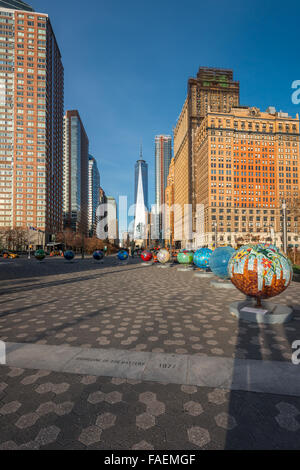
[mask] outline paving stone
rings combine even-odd
[[[8,442],[0,443],[0,450],[16,450],[18,449],[18,445],[13,441],[6,441]]]
[[[56,441],[57,438],[60,432],[60,430],[58,427],[53,425],[45,428],[42,428],[39,432],[35,440],[36,443],[40,446],[45,446],[51,444]]]
[[[147,403],[147,413],[157,417],[165,413],[165,404],[161,402],[157,401],[152,401]]]
[[[20,404],[18,401],[14,401],[12,402],[4,404],[0,410],[0,415],[7,415],[15,413],[21,406],[21,402]]]
[[[21,429],[23,429],[31,427],[36,423],[39,418],[39,415],[36,413],[30,413],[26,415],[24,415],[16,422],[16,426]]]
[[[148,413],[144,413],[136,417],[136,423],[137,427],[142,428],[140,429],[146,430],[154,426],[155,426],[155,417]]]
[[[69,386],[67,383],[56,384],[50,383],[44,383],[46,384],[42,384],[36,388],[36,392],[40,394],[43,394],[51,392],[56,393],[54,394],[58,395],[65,393],[68,390]]]
[[[210,435],[207,429],[206,429],[196,426],[190,428],[187,432],[189,441],[198,447],[202,448],[206,446],[210,441]]]
[[[228,398],[228,390],[216,389],[212,392],[208,393],[208,398],[209,402],[213,403],[217,405],[220,405],[226,402]]]
[[[191,401],[184,404],[184,409],[189,415],[194,416],[198,416],[203,413],[203,409],[201,405],[201,404],[198,403],[193,401]]]
[[[90,446],[91,445],[99,442],[101,438],[102,430],[97,426],[89,426],[82,431],[78,439],[80,442],[86,446]]]
[[[120,402],[121,400],[122,402],[122,394],[116,391],[112,392],[111,392],[105,395],[104,400],[109,403],[111,404],[115,404]]]
[[[98,391],[89,395],[88,400],[88,402],[92,404],[96,404],[102,402],[106,397],[104,393],[100,391]]]
[[[89,385],[93,384],[97,381],[97,377],[93,376],[87,376],[82,378],[81,383],[85,385]]]
[[[145,441],[142,441],[132,446],[132,450],[154,450],[154,446],[149,443]]]
[[[139,395],[139,401],[146,404],[149,404],[156,401],[156,394],[155,394],[151,392],[145,392]]]
[[[195,386],[182,385],[181,388],[182,391],[187,394],[193,394],[197,392],[197,387]]]
[[[229,414],[225,412],[219,414],[215,417],[216,425],[227,430],[231,430],[235,428],[237,425],[235,418]]]
[[[106,413],[99,416],[98,417],[96,421],[96,425],[100,427],[102,429],[107,429],[113,426],[115,426],[114,425],[116,421],[116,416],[110,413]]]

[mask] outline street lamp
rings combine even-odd
[[[31,252],[30,254],[31,247],[30,242],[31,244],[30,235],[30,226],[28,226],[28,259],[31,259]]]
[[[283,199],[282,204],[283,222],[283,250],[286,255],[287,253],[287,208],[286,201],[287,200]]]
[[[215,248],[219,247],[218,246],[217,238],[218,234],[217,229],[217,221],[215,221],[213,225],[214,225],[215,241]]]

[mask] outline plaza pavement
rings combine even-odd
[[[154,266],[143,268],[137,258],[126,264],[119,264],[114,257],[108,257],[102,265],[90,259],[77,259],[72,263],[56,258],[39,263],[34,259],[0,260],[0,340],[8,343],[8,366],[0,366],[0,448],[83,449],[263,449],[299,449],[300,426],[299,367],[291,365],[292,343],[300,337],[300,285],[294,282],[286,292],[277,297],[276,302],[293,306],[294,319],[286,325],[253,325],[238,321],[229,314],[229,304],[244,297],[236,290],[215,290],[210,285],[210,280],[195,278],[193,272],[178,272],[176,266],[164,270]],[[259,370],[267,364],[276,380],[264,379],[264,370],[257,374],[255,388],[248,386],[253,380],[235,382],[236,370]],[[188,360],[197,365],[199,374],[206,368],[210,380],[189,380],[181,364]],[[59,369],[59,365],[71,350],[81,359],[80,366]],[[133,375],[132,367],[144,367],[144,360],[149,361],[146,375]],[[56,356],[56,351],[63,351],[62,356]]]

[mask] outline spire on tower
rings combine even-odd
[[[143,160],[143,151],[142,146],[142,142],[141,140],[140,147],[140,160]]]

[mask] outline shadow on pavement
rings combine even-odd
[[[255,348],[257,361],[263,361],[265,366],[269,368],[268,361],[282,361],[286,364],[292,364],[288,354],[292,355],[292,344],[297,338],[296,328],[290,327],[291,323],[280,325],[260,325],[238,320],[238,332],[233,364],[233,371],[228,410],[228,422],[224,425],[227,429],[224,449],[248,450],[279,449],[299,449],[300,423],[298,423],[298,432],[288,430],[290,418],[288,410],[285,417],[281,415],[283,409],[279,403],[297,401],[299,410],[299,397],[283,396],[272,393],[272,384],[280,378],[272,377],[272,373],[262,376],[262,369],[258,370],[254,361],[250,363],[242,360],[247,358],[247,350]],[[262,381],[265,389],[270,389],[269,393],[244,391],[248,386],[239,389],[239,384],[253,384]],[[294,312],[294,316],[300,318],[300,304],[292,305]],[[286,423],[286,428],[280,426],[277,421],[279,414]],[[286,340],[290,346],[290,351],[286,352],[282,344]],[[295,373],[299,373],[299,369],[295,367]],[[234,426],[234,419],[239,421]]]

